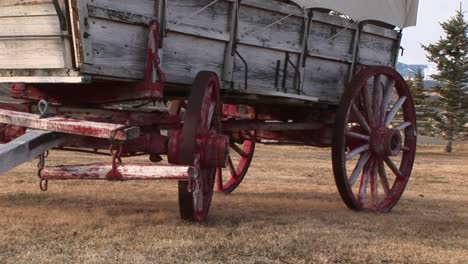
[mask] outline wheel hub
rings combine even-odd
[[[395,129],[381,128],[372,132],[371,139],[371,150],[376,154],[381,157],[386,156],[396,156],[400,153],[402,146],[402,137],[400,131]]]
[[[209,168],[225,168],[227,159],[229,152],[229,140],[228,136],[216,134],[209,134],[211,135],[206,135],[197,139],[197,145],[196,149],[200,151],[201,160],[200,160],[204,167]],[[180,164],[179,155],[180,146],[183,141],[183,139],[181,131],[177,131],[172,134],[169,139],[168,156],[169,163]]]

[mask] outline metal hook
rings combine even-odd
[[[48,103],[47,101],[42,99],[38,103],[38,109],[40,113],[40,118],[43,118],[47,116],[48,107]]]
[[[48,180],[45,179],[41,179],[39,184],[40,188],[40,190],[44,192],[48,190]]]

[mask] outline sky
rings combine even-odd
[[[419,0],[418,22],[417,26],[403,29],[403,37],[401,46],[405,49],[404,56],[399,58],[399,61],[408,64],[430,64],[426,57],[424,49],[421,48],[421,44],[426,45],[437,42],[444,33],[439,23],[446,21],[455,15],[456,11],[460,9],[460,3],[462,3],[462,8],[465,12],[465,19],[468,19],[468,0]]]

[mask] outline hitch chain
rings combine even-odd
[[[123,147],[121,146],[124,144],[120,143],[116,146],[113,144],[111,144],[110,148],[110,152],[112,159],[112,170],[117,170],[117,161],[120,166],[122,163],[122,158],[121,160],[122,151]]]
[[[48,190],[48,181],[47,179],[43,177],[42,172],[45,166],[45,160],[48,156],[49,155],[49,151],[46,152],[39,155],[39,160],[37,166],[38,169],[37,174],[40,180],[39,184],[40,190],[44,192]]]
[[[112,132],[110,136],[110,149],[109,147],[110,154],[112,158],[111,166],[112,166],[111,170],[108,172],[106,176],[108,180],[113,181],[123,181],[125,180],[120,172],[117,167],[123,163],[121,158],[123,151],[123,142],[115,140],[115,135],[120,131],[122,131],[129,127],[130,127],[130,125],[126,125],[113,131]]]

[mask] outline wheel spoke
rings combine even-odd
[[[378,186],[379,180],[378,165],[376,160],[375,159],[372,167],[371,182],[371,189],[372,203],[374,208],[377,208],[378,206]]]
[[[381,75],[378,75],[374,77],[374,85],[373,90],[374,88],[373,105],[373,110],[375,119],[374,123],[378,126],[381,124],[381,120],[380,109],[382,102],[382,98],[383,94],[381,86]]]
[[[367,152],[360,156],[360,157],[349,179],[349,182],[351,186],[355,183],[357,178],[361,173],[364,167],[369,159],[370,156],[368,152]]]
[[[353,104],[352,107],[352,112],[355,117],[356,117],[358,122],[361,126],[361,127],[365,129],[365,131],[369,133],[370,135],[371,131],[370,128],[367,122],[360,112],[357,107]]]
[[[236,169],[234,165],[230,156],[228,158],[228,166],[232,177],[236,179],[237,179],[238,175],[237,174]]]
[[[367,187],[369,183],[370,173],[370,167],[368,162],[367,166],[365,166],[361,180],[360,184],[359,191],[358,199],[362,206],[363,205],[364,205],[366,199]]]
[[[379,177],[384,191],[387,197],[390,197],[390,189],[387,175],[384,164],[382,160],[379,160],[378,163]]]
[[[209,107],[207,114],[208,118],[207,120],[208,120],[207,128],[210,129],[212,128],[211,123],[213,120],[213,116],[215,112],[216,104],[210,104]]]
[[[374,126],[374,117],[372,109],[372,97],[371,90],[367,85],[363,87],[364,93],[364,98],[365,102],[364,105],[366,112],[367,119],[368,123],[372,126]]]
[[[216,177],[217,191],[219,191],[219,192],[223,191],[223,185],[222,170],[221,168],[217,168]]]
[[[407,98],[406,96],[402,96],[393,106],[389,113],[387,115],[385,119],[385,123],[384,124],[386,128],[391,122],[399,110],[406,100]]]
[[[394,129],[399,130],[401,130],[399,131],[403,130],[412,125],[412,123],[410,122],[404,122],[398,125],[399,126],[394,127]]]
[[[354,149],[346,154],[345,158],[347,159],[345,160],[349,160],[351,159],[357,155],[363,152],[368,150],[370,146],[369,144],[366,144]]]
[[[385,162],[396,176],[399,177],[403,177],[403,176],[399,169],[396,165],[389,157],[385,157],[384,160]]]
[[[230,146],[232,149],[242,157],[244,158],[249,156],[248,155],[248,154],[244,152],[244,150],[239,147],[236,143],[231,143]]]
[[[385,119],[386,111],[390,103],[394,92],[393,89],[395,84],[395,80],[391,80],[386,86],[383,97],[382,102],[381,110],[380,111],[380,116],[381,114],[380,120],[382,120],[382,125]]]
[[[365,135],[350,131],[346,131],[346,136],[348,136],[352,138],[366,140],[364,141],[368,141],[370,140],[370,136]]]

